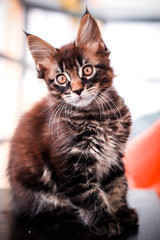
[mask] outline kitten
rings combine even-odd
[[[8,168],[14,207],[16,214],[33,217],[40,213],[47,212],[53,212],[60,207],[63,211],[74,212],[81,223],[86,225],[94,234],[112,236],[121,234],[127,226],[137,225],[138,219],[136,212],[128,207],[126,198],[127,188],[127,183],[124,166],[122,159],[126,142],[130,132],[131,120],[130,113],[123,100],[117,93],[112,84],[114,74],[109,61],[109,52],[102,39],[100,31],[96,22],[88,11],[81,20],[76,40],[75,42],[57,49],[41,39],[33,35],[26,33],[29,48],[35,62],[39,78],[44,78],[48,88],[49,92],[48,96],[35,105],[32,109],[23,116],[16,130],[11,143],[9,164]]]

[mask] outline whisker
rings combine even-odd
[[[106,97],[111,101],[110,97],[109,96],[105,94],[100,92],[101,95],[100,96],[109,107],[115,116],[117,121],[118,121],[120,125],[123,129],[125,132],[126,134],[126,131],[123,125],[122,115],[121,114],[118,108],[115,104],[116,103],[113,103],[116,108],[118,111],[120,118],[120,120],[118,117],[116,113],[110,104],[107,100],[107,99],[104,98]]]
[[[101,109],[102,109],[102,110],[103,116],[105,112],[104,107],[102,103],[103,102],[99,102],[102,100],[98,95],[98,93],[95,99],[95,101],[98,101]],[[108,109],[107,110],[108,112]]]
[[[59,109],[63,103],[63,102],[64,101],[60,102],[54,110],[50,117],[49,124],[49,130],[51,134],[52,138],[52,140],[54,140],[52,132],[53,128],[53,122],[56,117],[57,113],[58,113]]]
[[[120,119],[123,123],[121,112],[120,113],[119,109],[112,99],[112,98],[107,95],[103,93],[102,92],[103,95],[109,98],[109,99],[115,107],[117,110],[120,116]]]
[[[40,115],[49,109],[54,105],[54,103],[50,106],[49,106],[42,111],[38,114],[36,115],[39,116]]]
[[[118,121],[119,121],[118,117],[115,112],[111,105],[110,104],[105,98],[101,96],[101,97],[109,107],[115,116],[117,120]],[[107,97],[107,96],[106,95],[106,97]]]
[[[101,107],[100,102],[99,104],[98,99],[95,99],[96,102],[99,108],[100,112],[100,119],[102,119],[102,117]]]
[[[58,119],[57,128],[57,136],[59,136],[59,131],[60,129],[59,128],[60,118],[63,110],[66,104],[65,101],[61,107]],[[62,131],[63,137],[64,135]]]

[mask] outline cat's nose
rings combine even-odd
[[[78,95],[81,95],[81,93],[83,90],[83,88],[79,89],[74,91],[72,91]]]
[[[84,87],[81,81],[81,79],[75,79],[75,80],[71,82],[71,86],[70,86],[73,93],[76,93],[77,95],[81,95],[82,90],[83,92]]]

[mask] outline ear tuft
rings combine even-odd
[[[23,30],[23,31],[27,37],[30,35],[32,34],[30,34]]]
[[[88,7],[86,5],[86,10],[83,16],[82,15],[82,19],[86,14],[90,14],[89,10],[88,12]]]

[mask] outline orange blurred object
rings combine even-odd
[[[130,141],[128,143],[125,154],[124,161],[126,169],[126,175],[128,179],[130,187],[133,188],[151,188],[156,190],[160,197],[160,119],[159,119],[150,127],[141,134]]]

